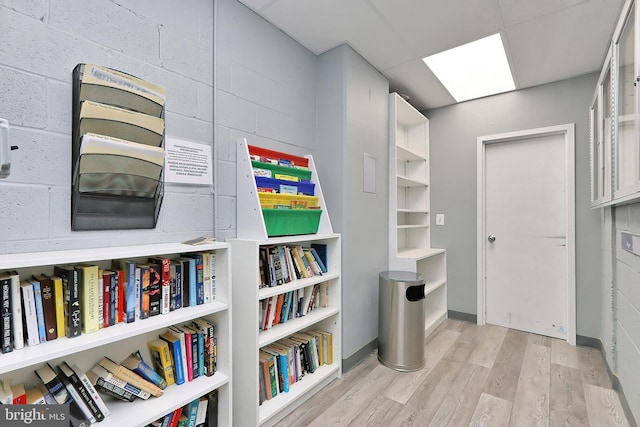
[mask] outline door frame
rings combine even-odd
[[[567,124],[477,137],[477,325],[484,325],[486,321],[486,277],[485,264],[486,260],[485,245],[486,230],[485,225],[485,215],[486,211],[485,198],[485,155],[486,149],[489,144],[501,142],[516,142],[534,137],[558,135],[564,136],[566,167],[566,217],[567,231],[566,244],[567,266],[566,282],[567,292],[567,324],[566,341],[572,345],[576,345],[576,285],[575,262],[575,123]]]

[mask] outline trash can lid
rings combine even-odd
[[[407,271],[384,271],[379,274],[379,277],[384,280],[410,283],[414,282],[419,283],[424,283],[424,279],[422,275],[418,273]]]

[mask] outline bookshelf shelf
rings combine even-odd
[[[206,377],[198,378],[189,383],[185,383],[179,386],[175,385],[169,386],[160,398],[151,398],[145,401],[140,401],[135,403],[135,411],[131,410],[132,404],[127,402],[115,401],[110,401],[109,406],[112,414],[99,423],[100,427],[121,427],[131,425],[141,426],[149,424],[158,418],[157,414],[165,414],[185,405],[197,398],[215,389],[218,389],[229,384],[230,380],[228,376],[221,373],[217,373],[210,377]]]
[[[332,380],[341,376],[341,237],[333,232],[312,157],[307,156],[315,187],[315,194],[322,212],[317,233],[311,234],[275,237],[268,238],[257,195],[257,191],[245,138],[238,142],[238,168],[237,173],[238,199],[238,238],[229,241],[234,255],[232,266],[234,281],[233,289],[234,307],[233,313],[234,357],[233,387],[235,392],[233,413],[235,425],[250,426],[269,426],[274,424]],[[322,365],[312,374],[307,374],[299,381],[289,386],[289,392],[281,393],[259,404],[259,350],[294,333],[310,329],[320,329],[332,333],[332,365]],[[279,286],[260,288],[260,247],[280,245],[307,247],[314,243],[325,244],[327,251],[326,265],[328,272],[322,275],[293,281]],[[326,307],[317,307],[303,316],[280,323],[265,331],[259,331],[261,300],[323,283],[327,283],[328,303]]]
[[[444,249],[431,248],[430,231],[431,218],[430,213],[429,120],[396,93],[391,93],[389,100],[390,121],[389,200],[389,270],[403,270],[421,273],[425,279],[425,291],[427,308],[425,329],[428,334],[447,317],[446,253]]]
[[[178,309],[167,314],[161,314],[129,323],[121,323],[73,338],[62,337],[30,347],[26,346],[0,356],[0,379],[10,379],[13,384],[24,383],[27,389],[35,386],[39,380],[33,371],[47,362],[55,367],[63,361],[76,364],[86,372],[105,356],[119,362],[138,349],[146,361],[151,361],[146,343],[154,339],[169,326],[185,324],[195,318],[206,318],[216,325],[217,352],[217,371],[213,376],[199,378],[181,385],[169,385],[162,396],[144,401],[121,402],[110,399],[105,400],[111,414],[99,424],[106,426],[143,426],[213,390],[218,390],[218,425],[232,425],[232,392],[231,381],[232,365],[231,350],[232,346],[231,321],[231,260],[229,244],[216,242],[196,246],[173,243],[80,249],[0,255],[0,270],[17,270],[21,279],[40,273],[51,275],[56,265],[84,263],[95,263],[101,268],[108,268],[114,259],[132,259],[139,262],[153,256],[166,256],[172,258],[191,252],[216,252],[216,300],[205,304]]]
[[[232,266],[234,281],[233,291],[234,295],[234,364],[237,368],[233,373],[235,395],[234,420],[240,425],[255,425],[268,426],[274,424],[310,396],[333,379],[341,376],[341,239],[339,234],[324,234],[281,237],[263,240],[233,239],[229,241],[234,255]],[[259,383],[258,368],[258,353],[260,349],[292,334],[306,329],[321,329],[331,333],[333,340],[333,365],[321,365],[313,374],[308,374],[301,380],[290,386],[288,393],[281,393],[259,405],[258,394]],[[280,286],[259,289],[260,276],[259,265],[259,251],[262,246],[283,245],[296,245],[309,246],[314,243],[327,244],[327,273],[309,278],[296,280]],[[298,289],[306,288],[327,281],[328,306],[315,308],[304,316],[292,319],[261,332],[258,326],[260,318],[259,305],[260,300]],[[257,392],[247,393],[250,389]]]
[[[301,318],[293,319],[285,323],[277,325],[265,331],[260,331],[259,336],[259,347],[262,347],[272,343],[278,340],[289,336],[294,333],[316,325],[320,321],[339,314],[340,310],[334,307],[329,307],[325,308],[317,308]]]

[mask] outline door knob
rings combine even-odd
[[[496,239],[497,238],[493,235],[489,235],[488,237],[488,241],[490,242],[494,242]]]

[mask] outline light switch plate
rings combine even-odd
[[[443,214],[436,214],[436,225],[445,225],[445,215]]]

